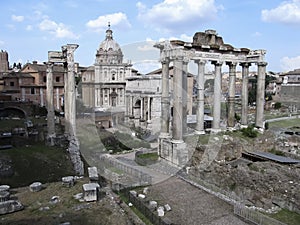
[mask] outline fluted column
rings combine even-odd
[[[53,63],[49,63],[51,62],[47,63],[46,85],[46,98],[47,104],[46,102],[47,110],[47,127],[48,137],[51,137],[55,135],[55,125],[54,116],[55,118],[54,109],[54,102],[53,83]]]
[[[165,59],[161,61],[162,65],[162,78],[161,93],[162,91],[161,98],[161,134],[164,135],[168,135],[169,131],[170,113],[169,111],[170,109],[169,87],[169,64],[170,62],[168,58],[165,58]]]
[[[241,120],[241,124],[245,126],[248,125],[248,94],[249,96],[248,89],[248,85],[249,69],[250,63],[242,63],[240,64],[242,67],[242,96],[241,102],[242,106],[241,111],[242,109]]]
[[[256,100],[256,118],[255,123],[256,127],[263,128],[264,128],[264,110],[265,92],[265,85],[266,69],[267,63],[265,62],[259,62],[257,63],[258,67],[258,74]]]
[[[187,88],[187,84],[188,66],[187,68],[188,63],[188,59],[183,59],[182,76],[182,115],[183,113],[182,120],[182,133],[185,134],[187,133],[187,100],[188,102],[187,96],[187,92],[188,86]]]
[[[196,62],[198,66],[197,85],[197,103],[196,116],[197,120],[196,129],[197,133],[202,133],[202,134],[206,133],[204,131],[204,85],[205,79],[204,81],[205,71],[205,67],[206,61],[200,60],[195,60],[195,64]]]
[[[235,123],[235,88],[236,70],[236,63],[230,62],[226,63],[229,67],[229,87],[228,106],[228,118],[227,123],[228,127],[234,127]]]
[[[213,115],[213,122],[212,126],[213,130],[218,131],[220,130],[220,126],[221,110],[221,96],[222,92],[221,85],[221,72],[222,62],[218,61],[213,61],[215,62],[211,62],[215,65],[215,71],[214,88],[214,92]]]
[[[182,96],[183,90],[182,92],[183,77],[182,72],[183,74],[183,58],[178,56],[174,61],[174,65],[173,86],[173,97],[174,95],[173,102],[173,116],[172,125],[173,127],[172,132],[172,136],[174,140],[182,141],[183,133],[183,118],[183,106],[182,108],[183,100]]]

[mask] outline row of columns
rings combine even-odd
[[[140,119],[150,121],[151,119],[151,99],[153,99],[149,96],[147,96],[147,104],[144,103],[146,102],[145,97],[141,97],[140,100],[141,101],[140,108]],[[127,100],[125,112],[127,117],[131,118],[135,118],[134,111],[134,96],[126,96],[126,102]],[[145,114],[146,114],[145,112],[147,112],[148,112],[147,117],[146,119],[145,116],[146,118]],[[147,109],[147,111],[146,111],[146,107],[148,108]]]
[[[175,140],[181,141],[186,130],[186,113],[187,91],[186,78],[187,80],[187,67],[188,61],[182,57],[176,57],[173,62],[174,66],[173,87],[173,103],[172,138]],[[161,136],[168,136],[170,127],[169,126],[170,117],[169,74],[169,67],[170,59],[166,58],[161,60],[162,66],[162,86],[161,109]],[[215,132],[220,130],[221,111],[222,86],[221,85],[222,81],[221,72],[223,62],[219,61],[211,61],[215,68],[214,90],[213,105],[213,121],[212,128]],[[196,132],[200,134],[204,132],[204,77],[206,60],[195,59],[194,62],[198,65],[197,84],[198,95],[197,96],[197,108],[196,115],[197,121],[196,128]],[[264,112],[264,92],[266,68],[267,62],[257,62],[258,70],[257,92],[256,105],[256,116],[255,125],[260,128],[264,128],[263,110]],[[228,127],[234,127],[235,123],[235,91],[236,69],[237,63],[233,62],[228,62],[226,63],[229,67],[229,86],[228,109]],[[243,82],[242,87],[242,108],[241,125],[248,125],[247,113],[248,115],[248,85],[249,67],[252,63],[241,63],[242,69],[242,78]]]

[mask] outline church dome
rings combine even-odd
[[[112,31],[110,28],[110,24],[108,28],[106,31],[106,36],[105,40],[101,42],[97,51],[96,58],[96,63],[98,63],[103,64],[101,63],[107,64],[105,63],[114,64],[118,64],[122,63],[123,59],[123,55],[120,47],[118,43],[113,39]]]
[[[110,26],[108,30],[106,30],[106,37],[104,41],[102,42],[101,43],[99,47],[99,51],[118,51],[120,50],[120,46],[119,45],[113,38],[112,33],[113,33],[111,29],[110,30]]]

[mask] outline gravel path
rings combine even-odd
[[[241,220],[233,214],[233,207],[227,203],[208,193],[189,184],[182,180],[175,177],[171,177],[163,182],[152,186],[149,189],[149,193],[146,198],[156,200],[162,205],[167,204],[171,205],[172,211],[166,213],[166,215],[174,224],[205,225],[244,225],[248,224]]]

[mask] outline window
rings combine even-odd
[[[34,95],[35,93],[35,88],[31,88],[31,94]]]
[[[56,77],[56,82],[60,82],[60,77]]]
[[[43,76],[43,81],[45,84],[46,80],[46,76]]]
[[[10,83],[10,86],[14,86],[14,82],[12,80]]]
[[[115,74],[112,74],[112,79],[114,82],[115,78]]]

